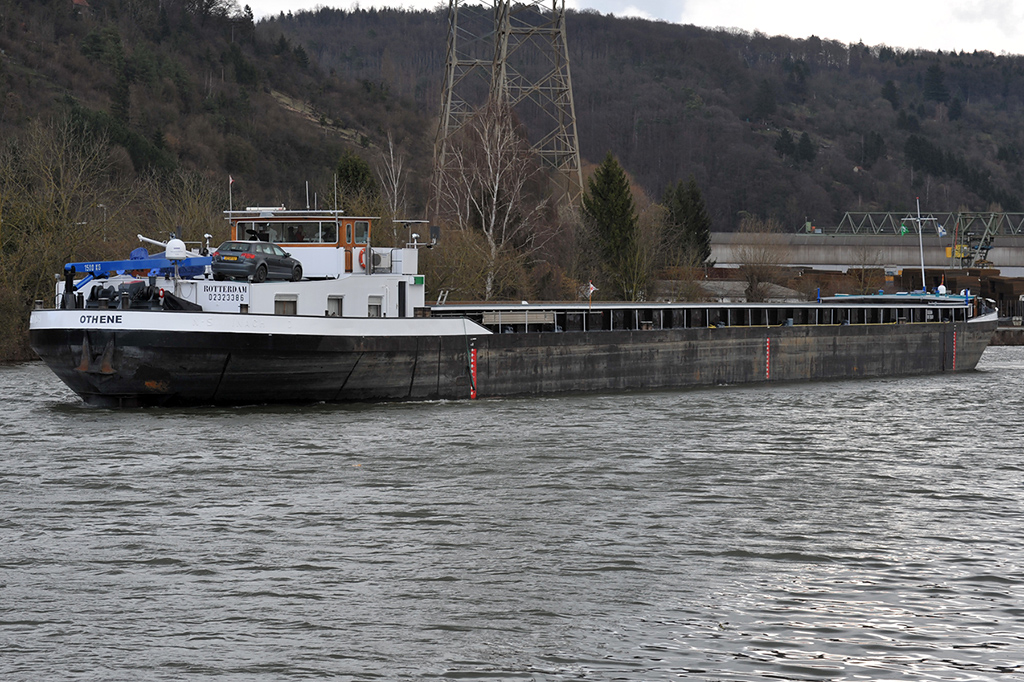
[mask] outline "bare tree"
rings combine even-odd
[[[80,259],[84,256],[102,256],[109,247],[102,239],[107,222],[100,207],[121,205],[121,192],[110,183],[112,164],[110,150],[105,139],[91,135],[64,119],[48,124],[36,121],[21,137],[8,139],[0,150],[0,358],[27,357],[26,343],[28,315],[33,299],[53,296],[54,276],[65,262]]]
[[[741,222],[740,232],[744,241],[737,251],[741,274],[747,283],[746,295],[748,302],[760,302],[767,299],[770,285],[778,282],[782,276],[782,265],[785,261],[786,255],[782,241],[781,226],[773,219],[764,220],[748,215]]]
[[[850,268],[847,273],[852,280],[856,293],[861,294],[874,293],[885,285],[885,276],[881,261],[881,250],[877,248],[873,249],[866,245],[860,245],[854,251],[855,267]]]
[[[501,270],[516,263],[517,258],[510,258],[510,251],[529,252],[537,247],[536,225],[547,203],[546,198],[531,196],[531,184],[538,179],[539,171],[536,160],[518,130],[511,112],[506,105],[494,102],[490,104],[476,116],[452,149],[455,170],[442,179],[441,192],[446,217],[463,230],[478,229],[484,237],[486,267],[484,297],[489,300],[495,293],[497,282],[507,275]]]
[[[382,162],[377,171],[382,190],[383,199],[392,217],[401,216],[405,209],[405,194],[404,157],[400,154],[396,156],[393,138],[390,130],[387,135],[387,150],[382,150]]]
[[[666,277],[664,293],[670,300],[694,301],[701,301],[705,299],[705,294],[701,284],[705,277],[708,267],[696,250],[686,250],[673,253],[663,272]]]
[[[421,271],[426,277],[429,287],[428,295],[433,298],[444,292],[453,300],[477,300],[484,295],[486,263],[485,258],[486,249],[482,243],[484,237],[478,232],[463,230],[456,230],[445,237],[444,248],[421,251]]]
[[[228,239],[227,224],[221,213],[224,203],[224,189],[215,187],[211,182],[199,174],[191,171],[180,170],[168,179],[162,181],[154,176],[147,180],[145,191],[149,198],[148,204],[152,217],[145,236],[162,240],[180,229],[183,239],[191,241],[201,241],[205,232],[215,236],[214,247],[219,243],[218,239]]]
[[[117,199],[109,182],[109,172],[113,166],[107,139],[93,136],[78,129],[67,118],[47,125],[39,122],[32,125],[23,137],[11,143],[3,152],[3,177],[0,181],[0,190],[6,210],[0,237],[0,250],[6,261],[23,259],[53,267],[77,255],[91,243],[102,241],[104,224],[96,207],[116,204]]]
[[[640,188],[634,186],[633,193],[636,200],[638,218],[636,235],[632,245],[633,249],[629,259],[631,264],[624,271],[623,294],[625,300],[651,300],[655,273],[662,250],[663,237],[666,225],[667,213],[662,205],[652,202]]]

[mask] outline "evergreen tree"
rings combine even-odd
[[[679,181],[674,187],[670,186],[665,195],[664,204],[668,212],[667,227],[667,247],[677,255],[683,263],[704,267],[711,255],[710,237],[711,221],[694,175],[691,175],[687,183]]]
[[[129,82],[126,71],[122,69],[118,76],[117,82],[111,105],[111,114],[116,121],[126,126],[130,123],[130,91]]]
[[[863,137],[863,152],[861,162],[865,168],[869,168],[880,158],[885,154],[886,148],[884,139],[879,132],[871,131]]]
[[[881,97],[889,101],[894,111],[900,107],[900,94],[893,80],[888,80],[883,86],[881,92]]]
[[[913,114],[908,114],[901,109],[897,117],[896,126],[898,128],[913,133],[919,132],[920,128],[920,120]]]
[[[807,132],[803,132],[797,145],[796,156],[797,161],[813,161],[816,156],[816,149],[811,141]]]
[[[171,28],[166,8],[163,3],[161,3],[158,18],[158,34],[157,41],[158,43],[171,35]]]
[[[796,153],[796,143],[788,129],[783,129],[783,130],[775,144],[775,150],[782,158],[791,157]]]
[[[363,158],[351,151],[346,150],[339,161],[336,167],[339,191],[345,196],[359,196],[372,197],[377,196],[378,192],[377,182],[369,165]]]
[[[948,120],[953,121],[960,119],[963,114],[963,106],[962,101],[958,98],[954,98],[951,102],[948,111]]]
[[[772,84],[765,78],[759,87],[756,95],[754,111],[754,117],[758,119],[765,119],[770,117],[775,114],[777,107],[776,96]]]
[[[949,98],[949,93],[944,83],[944,74],[939,64],[934,62],[927,70],[925,74],[924,85],[924,95],[926,99],[938,102],[946,102]]]
[[[810,75],[810,68],[803,59],[794,60],[787,56],[783,63],[783,68],[788,74],[786,82],[786,87],[792,94],[801,98],[805,96],[807,91],[807,80]]]
[[[243,9],[243,16],[245,35],[251,39],[255,31],[255,25],[254,14],[249,4],[246,4]]]
[[[612,282],[621,287],[626,297],[635,300],[641,293],[628,285],[634,278],[633,266],[638,234],[638,218],[628,178],[610,150],[604,160],[588,181],[588,187],[582,198],[583,215],[594,229],[598,250],[602,263]]]

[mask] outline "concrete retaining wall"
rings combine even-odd
[[[921,267],[921,254],[917,235],[866,235],[800,234],[752,235],[741,233],[712,233],[711,243],[712,249],[711,260],[721,267],[737,266],[742,262],[741,251],[745,246],[768,243],[779,252],[780,264],[842,270],[852,268],[895,266],[900,269]],[[1002,236],[995,238],[988,259],[1006,276],[1016,276],[1016,270],[1024,269],[1024,236]],[[940,238],[934,234],[923,235],[925,268],[959,268],[959,260],[946,257],[946,247],[951,245],[950,237]]]

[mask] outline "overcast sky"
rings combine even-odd
[[[884,44],[893,47],[950,51],[988,50],[996,54],[1024,54],[1024,2],[1016,0],[856,0],[838,3],[824,0],[618,0],[567,0],[567,7],[590,8],[620,16],[634,16],[707,27],[740,28],[751,32],[757,30],[769,35],[787,35],[794,38],[817,37],[855,43],[861,41],[870,46]],[[240,7],[249,4],[257,18],[279,13],[323,6],[349,8],[354,3],[328,0],[237,0]],[[372,1],[358,3],[363,7],[391,5],[422,9],[448,5],[437,0],[401,0],[396,2]]]

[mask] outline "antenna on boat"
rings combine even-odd
[[[919,242],[922,282],[922,292],[927,294],[927,289],[925,277],[925,263],[923,249],[923,231],[920,210],[920,201],[918,196],[917,199],[917,223],[919,235]]]
[[[411,231],[418,225],[426,225],[429,221],[425,220],[411,219],[393,219],[392,222],[403,226],[410,232],[410,239],[406,244],[406,248],[417,248],[424,246],[431,248],[433,243],[418,241],[421,235]]]
[[[307,212],[310,208],[309,195],[309,184],[308,179],[305,183],[306,193],[306,208]]]

